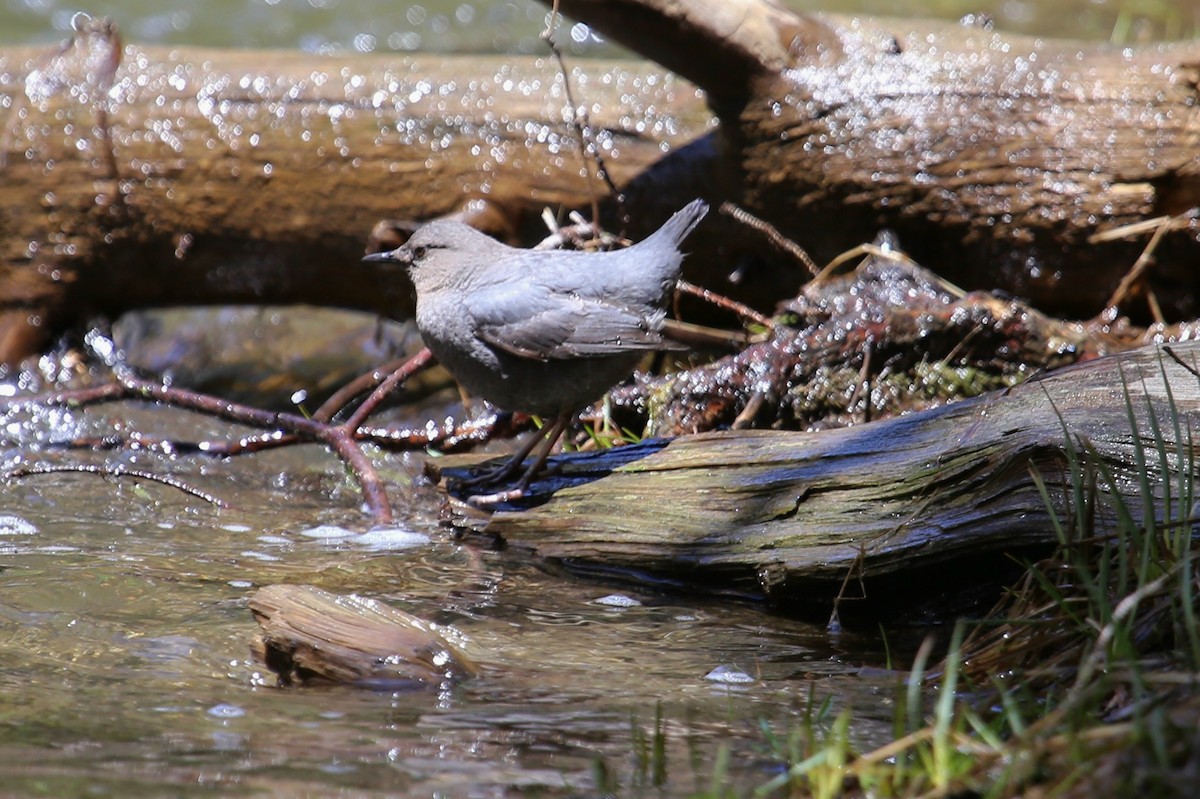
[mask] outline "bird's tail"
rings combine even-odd
[[[707,203],[700,199],[695,199],[683,208],[672,215],[650,238],[668,238],[677,248],[681,243],[705,216],[709,207]]]

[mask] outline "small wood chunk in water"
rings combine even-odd
[[[377,688],[433,688],[474,675],[475,665],[444,638],[431,623],[380,602],[355,595],[337,595],[308,585],[274,585],[261,588],[248,603],[262,629],[262,639],[253,645],[254,655],[276,674],[282,686],[328,682],[357,684]]]

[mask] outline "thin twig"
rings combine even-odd
[[[553,228],[550,234],[531,248],[535,250],[547,250],[560,249],[569,244],[578,249],[585,249],[585,245],[599,243],[597,247],[588,246],[587,249],[611,249],[631,244],[628,240],[603,230],[595,223],[585,221]]]
[[[554,0],[551,7],[548,25],[540,36],[548,45],[557,62],[564,81],[564,86],[572,122],[576,130],[580,156],[586,163],[590,151],[597,168],[597,173],[606,185],[617,206],[618,220],[623,230],[630,222],[625,206],[625,198],[613,182],[599,147],[591,135],[592,128],[586,108],[577,105],[574,98],[570,76],[563,54],[554,37],[560,18],[558,0]],[[592,186],[592,174],[590,169],[587,173],[589,195],[591,200],[593,224],[599,224],[599,200]]]
[[[1162,346],[1165,353],[1180,366],[1198,378],[1200,378],[1200,371],[1193,365],[1187,363],[1177,354],[1171,346]]]
[[[49,442],[46,448],[104,450],[149,451],[167,455],[187,455],[196,454],[214,457],[229,457],[260,452],[297,443],[300,439],[296,435],[273,431],[240,437],[234,441],[222,440],[183,441],[178,439],[150,437],[135,432],[128,436],[110,435],[74,438]]]
[[[816,264],[806,251],[798,244],[778,231],[774,226],[733,203],[723,202],[720,208],[720,212],[731,217],[740,223],[763,234],[771,244],[800,261],[813,277],[817,277],[820,271]]]
[[[867,551],[865,543],[858,546],[855,559],[848,567],[838,592],[833,601],[830,617],[826,625],[826,632],[841,631],[840,616],[840,609],[843,602],[855,599],[865,599],[867,595],[866,586],[863,580],[864,574],[864,568]],[[858,597],[847,596],[847,591],[856,576],[860,592]]]
[[[730,298],[684,280],[680,279],[675,282],[677,290],[697,297],[716,306],[730,311],[742,318],[748,320],[765,328],[769,331],[774,331],[775,325],[772,320],[746,305]]]
[[[1105,309],[1101,313],[1101,317],[1115,319],[1118,307],[1133,295],[1135,285],[1144,284],[1146,272],[1154,262],[1153,254],[1167,231],[1171,229],[1171,217],[1163,217],[1153,221],[1158,223],[1149,241],[1127,273],[1123,277],[1105,305]],[[1165,324],[1157,299],[1146,285],[1142,285],[1154,319],[1161,324]]]
[[[228,504],[216,496],[195,487],[177,478],[167,475],[160,475],[140,469],[132,469],[119,465],[75,464],[41,464],[17,468],[4,473],[5,482],[18,478],[36,475],[59,473],[85,473],[114,478],[129,477],[158,483],[178,490],[221,508],[229,508]]]
[[[311,415],[314,420],[329,422],[357,396],[364,394],[378,386],[387,376],[404,365],[407,359],[394,359],[356,378],[345,384],[324,401],[320,407]]]
[[[846,404],[847,413],[853,413],[854,406],[865,391],[866,395],[863,402],[863,423],[871,422],[871,387],[872,357],[874,349],[874,336],[867,336],[864,342],[863,361],[851,395]]]
[[[356,430],[356,436],[359,440],[370,441],[384,447],[401,447],[406,449],[435,448],[442,452],[452,452],[474,444],[486,441],[509,432],[515,433],[533,424],[530,420],[521,426],[503,422],[499,413],[491,412],[477,418],[455,424],[448,420],[439,426],[432,423],[416,428],[376,428],[361,426]],[[502,415],[511,419],[511,413]]]
[[[749,429],[753,424],[755,418],[763,407],[766,397],[766,393],[761,390],[756,390],[750,396],[741,412],[737,416],[730,427],[735,430]]]
[[[355,430],[364,423],[371,413],[375,411],[378,406],[395,388],[414,374],[427,366],[434,359],[428,347],[422,349],[390,373],[374,390],[342,426],[351,431]]]
[[[373,464],[351,434],[353,429],[343,425],[331,427],[326,426],[317,437],[329,446],[350,468],[360,487],[364,501],[371,516],[378,524],[391,524],[394,519],[390,503],[383,482]]]
[[[1173,217],[1166,215],[1147,219],[1088,235],[1087,244],[1095,244],[1121,240],[1127,240],[1148,232],[1152,232],[1171,222]]]

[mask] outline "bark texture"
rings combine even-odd
[[[569,120],[562,77],[552,60],[483,58],[331,58],[295,52],[251,52],[123,46],[110,26],[85,32],[60,53],[14,49],[0,52],[0,182],[0,360],[12,361],[45,345],[47,336],[96,312],[114,316],[132,308],[177,304],[304,303],[365,309],[405,318],[411,308],[407,281],[392,270],[358,263],[380,219],[407,223],[460,212],[490,232],[512,238],[544,208],[584,206],[603,185],[588,176]],[[652,67],[593,63],[572,73],[575,90],[592,102],[591,117],[614,179],[623,182],[709,123],[711,116],[693,87]]]
[[[262,630],[262,638],[254,647],[257,657],[287,685],[327,682],[351,683],[383,690],[438,688],[474,675],[476,666],[444,638],[435,625],[373,599],[367,599],[354,595],[336,595],[308,585],[272,585],[261,588],[248,603]]]
[[[823,262],[891,227],[916,260],[968,288],[1004,288],[1056,313],[1086,317],[1097,313],[1146,245],[1153,227],[1122,241],[1089,243],[1090,236],[1159,217],[1179,217],[1158,247],[1150,285],[1168,312],[1182,318],[1200,314],[1200,231],[1196,210],[1200,197],[1200,40],[1137,49],[1015,36],[985,27],[900,20],[793,14],[761,0],[619,0],[563,0],[562,8],[704,87],[721,120],[715,147],[724,182],[722,194],[764,217]],[[639,24],[625,25],[628,12]]]
[[[713,432],[561,459],[556,493],[545,503],[528,509],[499,511],[486,518],[468,511],[457,522],[501,539],[508,545],[585,570],[761,596],[791,611],[813,596],[835,596],[847,578],[890,579],[909,600],[933,593],[940,581],[991,579],[1013,552],[1055,544],[1052,516],[1069,517],[1074,513],[1069,477],[1072,456],[1088,462],[1101,489],[1095,503],[1097,535],[1108,533],[1121,501],[1135,520],[1165,510],[1147,503],[1140,476],[1144,473],[1156,497],[1181,497],[1194,476],[1194,454],[1188,433],[1200,419],[1200,379],[1158,347],[1146,347],[1056,371],[1049,376],[948,406],[860,426],[809,433],[761,430]],[[1172,351],[1194,370],[1200,362],[1200,345],[1186,342]],[[1191,508],[1171,507],[1174,518],[1188,518]],[[454,474],[450,458],[438,462],[443,474]],[[1039,492],[1037,477],[1048,486],[1049,505]]]

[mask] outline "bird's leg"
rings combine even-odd
[[[456,481],[460,486],[471,487],[495,483],[508,479],[517,473],[524,461],[543,439],[547,431],[543,429],[538,434],[530,436],[528,441],[522,445],[521,449],[508,458],[504,463],[498,466],[486,469],[474,476]]]
[[[565,414],[557,417],[545,435],[531,465],[512,488],[491,494],[470,496],[467,501],[473,505],[491,505],[522,498],[533,479],[545,464],[554,446],[566,430],[574,414]],[[504,467],[504,471],[509,471],[509,467],[519,466],[533,449],[529,447],[519,458],[515,458]],[[517,471],[513,467],[512,472]],[[505,476],[510,476],[511,472]]]
[[[499,466],[487,469],[479,474],[457,481],[458,485],[466,487],[473,487],[501,482],[517,474],[525,461],[540,443],[544,443],[547,438],[551,438],[550,444],[542,454],[535,458],[535,466],[540,466],[548,456],[549,449],[566,428],[565,422],[559,427],[561,417],[556,417],[550,428],[543,428],[539,434],[531,436],[521,449]],[[569,415],[566,422],[571,421]]]
[[[532,464],[525,472],[517,483],[517,487],[524,491],[532,480],[543,468],[555,445],[565,432],[573,417],[573,414],[565,414],[557,417],[549,430],[545,435],[542,446],[538,450]]]

